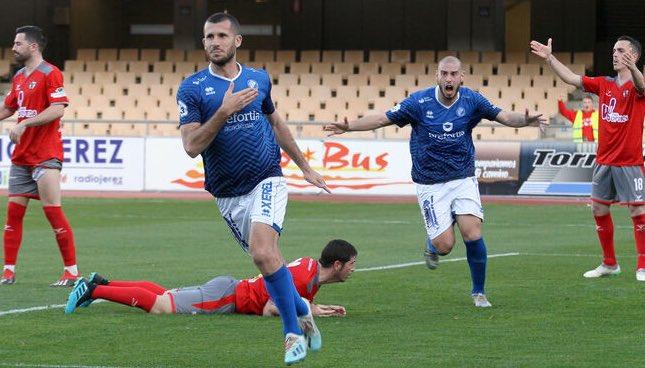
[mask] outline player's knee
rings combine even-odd
[[[592,213],[595,216],[602,216],[606,215],[610,213],[610,206],[596,202],[592,202],[592,207],[591,205]]]
[[[442,256],[448,255],[452,250],[454,246],[454,240],[453,242],[441,241],[437,241],[436,244],[434,239],[433,241],[433,245],[437,251],[438,254]]]
[[[479,239],[482,238],[481,231],[478,229],[473,229],[473,230],[466,232],[465,231],[462,235],[463,240],[468,242],[469,241],[474,241]]]

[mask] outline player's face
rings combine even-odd
[[[636,54],[628,41],[624,40],[620,40],[615,43],[613,50],[613,67],[616,72],[625,68],[625,66],[619,62],[620,58],[623,54],[631,54],[635,59]]]
[[[592,99],[588,98],[584,98],[582,102],[582,110],[585,111],[592,111],[593,109],[593,103]]]
[[[215,23],[206,22],[204,26],[204,34],[203,43],[208,59],[213,63],[219,66],[225,65],[235,58],[236,48],[240,46],[242,38],[241,35],[236,35],[233,29],[230,21],[226,20],[226,21]]]
[[[24,63],[31,58],[33,51],[35,50],[36,44],[28,41],[25,37],[25,33],[18,33],[15,37],[14,44],[12,48],[15,58],[18,63]]]
[[[343,282],[347,280],[355,270],[356,257],[351,257],[349,261],[342,265],[342,266],[338,271],[338,277],[339,281]]]
[[[440,64],[437,71],[437,83],[444,98],[451,101],[456,95],[460,86],[463,81],[463,72],[460,63],[456,62],[446,62]]]

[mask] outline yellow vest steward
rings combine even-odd
[[[583,117],[582,119],[583,114],[581,110],[578,110],[575,117],[573,124],[573,142],[582,142],[583,140],[582,130],[583,124]],[[593,111],[591,117],[594,139],[597,143],[598,139],[598,118],[599,116],[597,111]]]

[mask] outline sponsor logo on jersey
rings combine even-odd
[[[204,89],[206,95],[209,96],[207,95],[212,95],[216,93],[214,89],[214,88],[209,86]]]
[[[255,111],[251,111],[242,114],[236,113],[229,117],[226,122],[227,124],[243,122],[256,121],[260,120],[261,116],[260,112]]]
[[[36,87],[37,83],[36,81],[33,81],[29,83],[28,88],[29,89],[34,89]]]
[[[420,98],[418,101],[419,104],[423,104],[423,103],[432,101],[432,98],[430,97],[422,97],[424,98]]]
[[[442,126],[444,131],[447,132],[448,132],[452,131],[453,127],[453,123],[451,122],[444,122]]]
[[[59,98],[66,97],[66,94],[63,87],[59,87],[53,92],[49,95],[53,98]]]
[[[428,134],[430,138],[441,140],[453,140],[461,137],[465,135],[465,131],[460,131],[452,133],[447,133],[439,134],[430,132]]]
[[[28,109],[25,107],[20,107],[18,110],[18,118],[30,118],[35,116],[38,114],[37,110]]]
[[[463,117],[465,114],[465,110],[462,106],[458,107],[456,111],[456,115],[459,117]]]
[[[206,80],[206,76],[203,76],[191,82],[195,85],[198,85],[205,80]]]
[[[433,111],[429,110],[426,113],[426,118],[429,119],[434,119]]]
[[[188,110],[186,105],[183,101],[179,100],[177,101],[178,105],[178,109],[180,118],[186,117],[188,114]]]
[[[608,122],[615,123],[624,123],[629,119],[629,115],[622,115],[618,113],[614,112],[615,107],[617,102],[616,99],[612,97],[610,100],[608,105],[604,103],[601,105],[602,119]]]
[[[250,88],[255,89],[257,91],[259,87],[258,82],[252,79],[249,79],[247,82],[247,86]]]

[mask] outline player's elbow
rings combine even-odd
[[[197,157],[200,153],[201,152],[198,152],[194,149],[193,148],[188,146],[184,146],[184,149],[186,153],[187,153],[189,157],[193,158]]]

